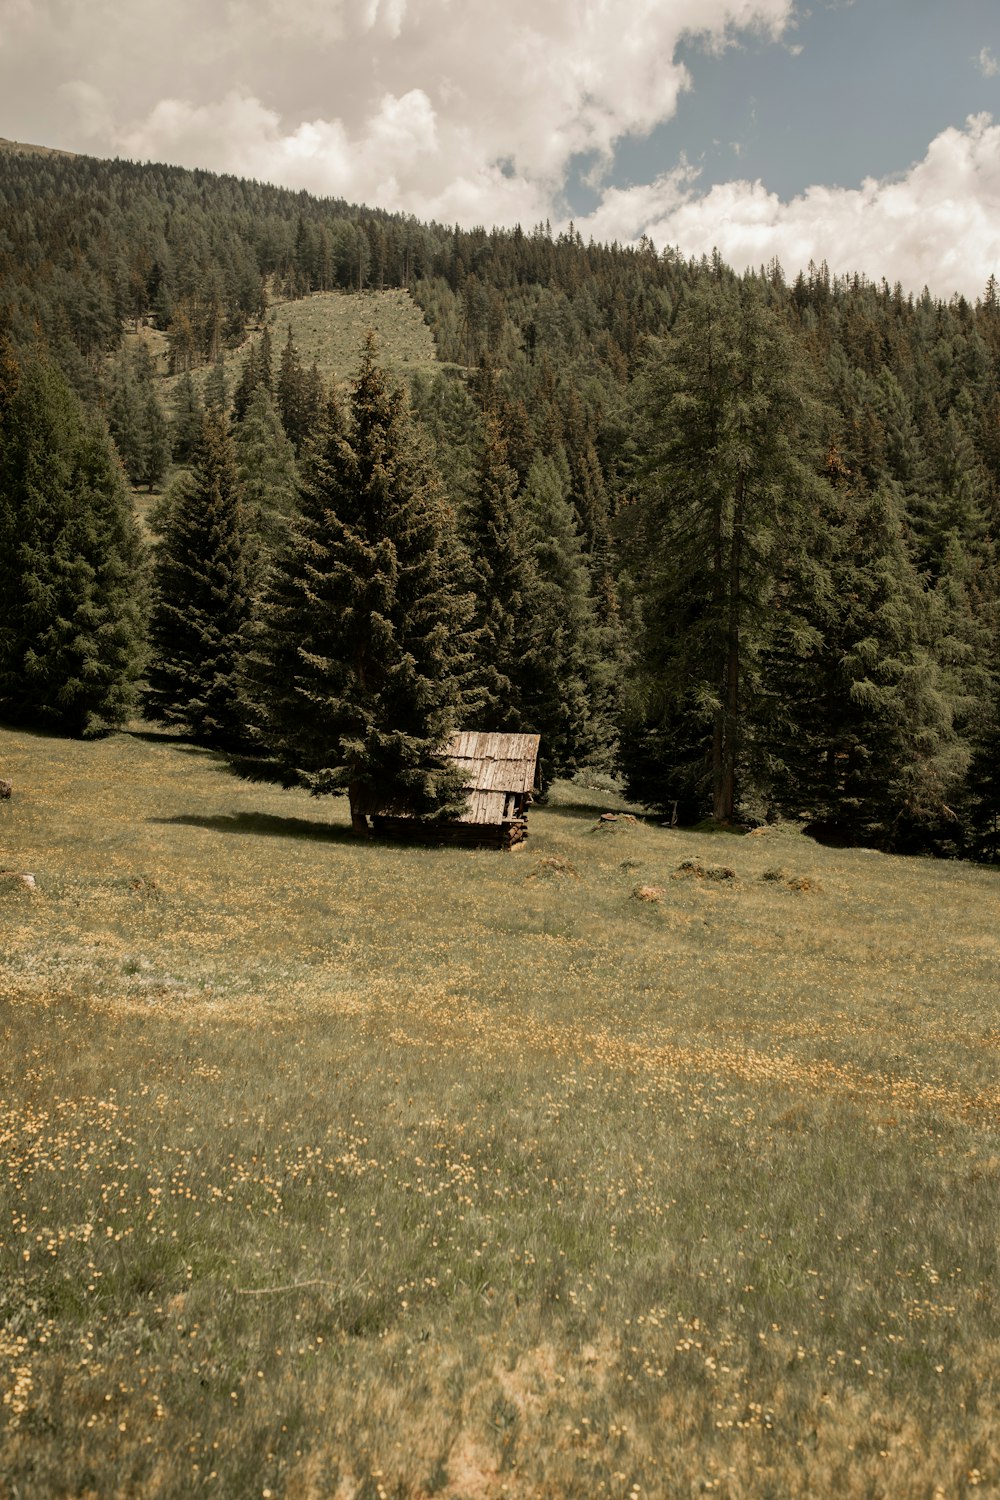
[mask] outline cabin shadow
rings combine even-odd
[[[327,843],[357,845],[359,841],[348,826],[320,823],[306,819],[248,812],[225,815],[200,816],[194,815],[149,818],[150,823],[162,825],[188,826],[214,832],[246,836],[287,838]]]

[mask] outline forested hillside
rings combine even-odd
[[[624,775],[630,794],[678,821],[804,815],[844,837],[995,858],[1000,807],[1000,632],[996,536],[1000,505],[1000,295],[992,276],[976,305],[809,268],[791,277],[774,264],[748,277],[653,246],[586,245],[574,231],[462,231],[199,171],[0,150],[0,431],[1,713],[11,719],[93,731],[128,713],[148,655],[146,710],[205,738],[306,769],[315,790],[343,790],[352,778],[386,775],[387,754],[419,803],[438,773],[420,703],[432,700],[434,735],[450,722],[541,732],[549,777],[589,765]],[[277,299],[402,287],[421,307],[436,341],[440,370],[412,374],[408,401],[382,398],[381,349],[368,350],[348,401],[304,356],[273,309]],[[122,607],[116,581],[135,544],[108,479],[80,459],[110,432],[133,486],[169,484],[158,506],[151,634],[141,627],[142,588]],[[212,652],[230,696],[217,713],[178,663],[172,618],[203,632],[183,647],[192,663]],[[336,745],[287,750],[295,704],[337,702]],[[454,646],[420,657],[434,689],[401,683],[431,612]],[[125,337],[137,328],[162,339],[170,381]],[[226,587],[202,589],[200,517]],[[352,619],[316,644],[315,598]],[[65,464],[45,467],[45,432],[57,427]],[[323,557],[320,592],[309,570]],[[333,649],[350,638],[352,662]]]

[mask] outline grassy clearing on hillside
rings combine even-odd
[[[517,855],[354,844],[342,805],[233,780],[213,755],[151,733],[83,745],[0,731],[0,773],[15,781],[15,798],[0,805],[0,866],[36,875],[35,890],[0,876],[0,1314],[0,1495],[269,1497],[730,1496],[963,1496],[1000,1487],[998,1250],[1000,909],[995,871],[815,847],[792,828],[728,840],[623,821],[597,827],[600,795],[565,786],[532,815],[529,846]]]
[[[362,344],[369,331],[375,332],[383,365],[401,379],[419,371],[432,374],[439,369],[433,335],[418,305],[407,290],[396,288],[379,291],[314,293],[297,300],[272,303],[267,316],[275,377],[290,327],[304,369],[316,361],[325,384],[346,387],[357,375]],[[162,396],[168,404],[178,377],[167,375],[169,348],[166,334],[144,326],[126,335],[126,348],[141,340],[153,358],[154,366],[162,377]],[[225,351],[225,366],[231,390],[239,378],[249,351],[261,337],[261,330],[251,330],[239,348]],[[207,378],[212,367],[204,365],[191,372],[199,386]]]
[[[345,396],[358,371],[363,341],[370,330],[376,334],[380,362],[393,378],[404,382],[417,372],[432,375],[442,368],[437,360],[434,338],[419,307],[407,291],[398,288],[379,291],[315,293],[298,300],[273,303],[268,314],[274,376],[278,374],[281,354],[290,328],[304,370],[316,361],[326,389],[335,385]],[[166,333],[144,326],[125,335],[126,350],[141,342],[150,354],[159,377],[158,391],[168,415],[179,376],[168,376],[169,346]],[[250,349],[262,338],[261,330],[253,330],[236,350],[226,350],[225,365],[230,395],[237,384]],[[132,488],[137,513],[145,534],[150,535],[149,519],[160,503],[171,471],[164,483],[150,491],[143,487]],[[212,370],[206,364],[192,371],[196,385],[201,388]]]

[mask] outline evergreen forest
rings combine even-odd
[[[748,275],[669,247],[586,243],[573,228],[459,229],[205,172],[0,149],[0,719],[63,734],[100,735],[140,713],[265,774],[359,802],[373,793],[431,817],[449,813],[459,792],[440,748],[454,727],[539,732],[545,782],[583,770],[621,778],[629,795],[671,822],[751,822],[805,816],[822,835],[899,850],[996,860],[1000,849],[1000,292],[992,275],[976,301],[775,262]],[[433,333],[439,364],[400,382],[388,351],[369,337],[353,380],[325,380],[272,313],[277,305],[322,292],[349,295],[403,288]],[[158,371],[135,331],[155,330],[168,367]],[[156,491],[146,526],[136,497]]]

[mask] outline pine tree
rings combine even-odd
[[[308,370],[304,372],[301,399],[302,435],[300,451],[315,438],[322,420],[326,400],[324,386],[317,361],[314,359]]]
[[[288,337],[281,354],[276,389],[277,407],[286,433],[293,445],[297,455],[301,453],[310,433],[310,417],[314,415],[308,408],[312,405],[307,388],[307,378],[302,369],[298,352],[293,340],[292,330],[289,324]]]
[[[803,548],[803,526],[819,482],[801,454],[809,451],[803,387],[809,382],[795,358],[790,338],[751,280],[736,284],[714,277],[688,302],[672,340],[660,345],[643,383],[643,434],[649,456],[642,504],[636,513],[631,546],[645,618],[639,668],[623,738],[623,758],[632,790],[656,807],[707,802],[717,820],[732,820],[738,803],[764,787],[766,776],[756,744],[762,656],[776,628],[775,587],[791,556]]]
[[[608,751],[612,734],[610,709],[614,678],[613,648],[608,629],[597,618],[588,563],[569,493],[569,473],[552,458],[538,458],[532,466],[523,498],[538,580],[534,626],[545,646],[530,701],[534,727],[541,736],[543,780],[570,775],[582,764]]]
[[[200,439],[204,409],[190,372],[185,372],[177,382],[174,393],[170,425],[171,445],[172,456],[175,462],[185,466],[191,463]]]
[[[127,476],[133,484],[139,484],[144,465],[146,440],[145,427],[145,408],[139,386],[127,362],[123,359],[115,369],[112,392],[107,414],[110,431]]]
[[[828,591],[808,612],[821,638],[809,661],[808,692],[799,711],[798,750],[812,745],[811,767],[796,793],[800,808],[809,806],[848,835],[903,845],[950,821],[970,752],[963,735],[976,714],[974,697],[985,688],[972,668],[968,643],[977,634],[967,606],[977,587],[975,569],[965,570],[934,524],[933,487],[900,389],[884,372],[875,382],[857,370],[836,381],[839,429],[827,460],[829,484],[818,535],[827,557]]]
[[[154,385],[152,360],[144,345],[131,360],[123,358],[116,367],[108,413],[109,427],[128,477],[134,485],[144,485],[151,490],[164,476],[170,459],[171,447],[167,422]]]
[[[476,488],[479,459],[482,443],[481,416],[464,383],[442,370],[431,379],[420,371],[415,374],[411,383],[411,397],[416,415],[432,442],[436,464],[441,474],[448,497],[459,514],[465,511]]]
[[[122,471],[105,428],[87,417],[60,375],[40,358],[17,355],[0,336],[0,715],[72,735],[95,735],[123,722],[133,710],[145,656],[146,569],[144,552]]]
[[[224,356],[220,355],[214,362],[202,388],[202,398],[206,410],[214,410],[219,413],[227,414],[229,406],[229,389]]]
[[[456,556],[452,524],[421,440],[413,429],[402,393],[388,386],[369,335],[351,397],[349,430],[345,433],[337,406],[331,399],[322,434],[308,460],[300,491],[300,514],[283,555],[276,562],[260,640],[251,671],[260,741],[288,780],[299,782],[315,794],[348,793],[356,831],[366,830],[366,809],[374,804],[432,818],[460,806],[458,776],[442,756],[442,746],[461,719],[468,701],[470,599],[456,589]]]
[[[804,612],[813,630],[811,647],[795,676],[769,660],[770,689],[784,705],[784,716],[777,714],[781,784],[775,801],[786,811],[809,810],[817,821],[834,826],[840,835],[911,848],[954,817],[948,803],[964,776],[969,753],[954,725],[959,704],[958,659],[944,671],[941,660],[952,655],[951,644],[934,640],[938,604],[911,561],[906,545],[906,510],[898,484],[872,464],[872,450],[863,414],[854,408],[842,439],[831,451],[817,543],[823,554],[818,586],[804,595]]]
[[[260,361],[257,343],[252,343],[244,361],[240,376],[234,388],[232,404],[234,421],[242,421],[254,395],[262,383]]]
[[[269,330],[265,328],[261,338],[251,344],[244,361],[240,376],[234,388],[232,403],[234,420],[242,420],[256,392],[262,388],[270,395],[274,393],[273,365],[272,348]]]
[[[269,393],[263,386],[258,386],[242,419],[233,429],[238,472],[248,516],[248,523],[271,549],[278,543],[296,506],[298,473],[293,448],[285,433]]]
[[[477,674],[484,701],[473,727],[508,732],[541,732],[537,720],[539,682],[547,666],[547,645],[542,634],[540,583],[532,530],[517,484],[517,477],[507,461],[506,448],[498,422],[492,414],[486,414],[477,489],[465,517],[465,538],[470,556],[476,602]]]
[[[254,562],[234,451],[224,415],[216,407],[208,407],[192,472],[180,485],[168,516],[154,567],[155,604],[151,624],[152,657],[146,710],[150,717],[178,727],[200,744],[235,749],[244,743],[246,712],[242,694],[242,669],[254,613]]]

